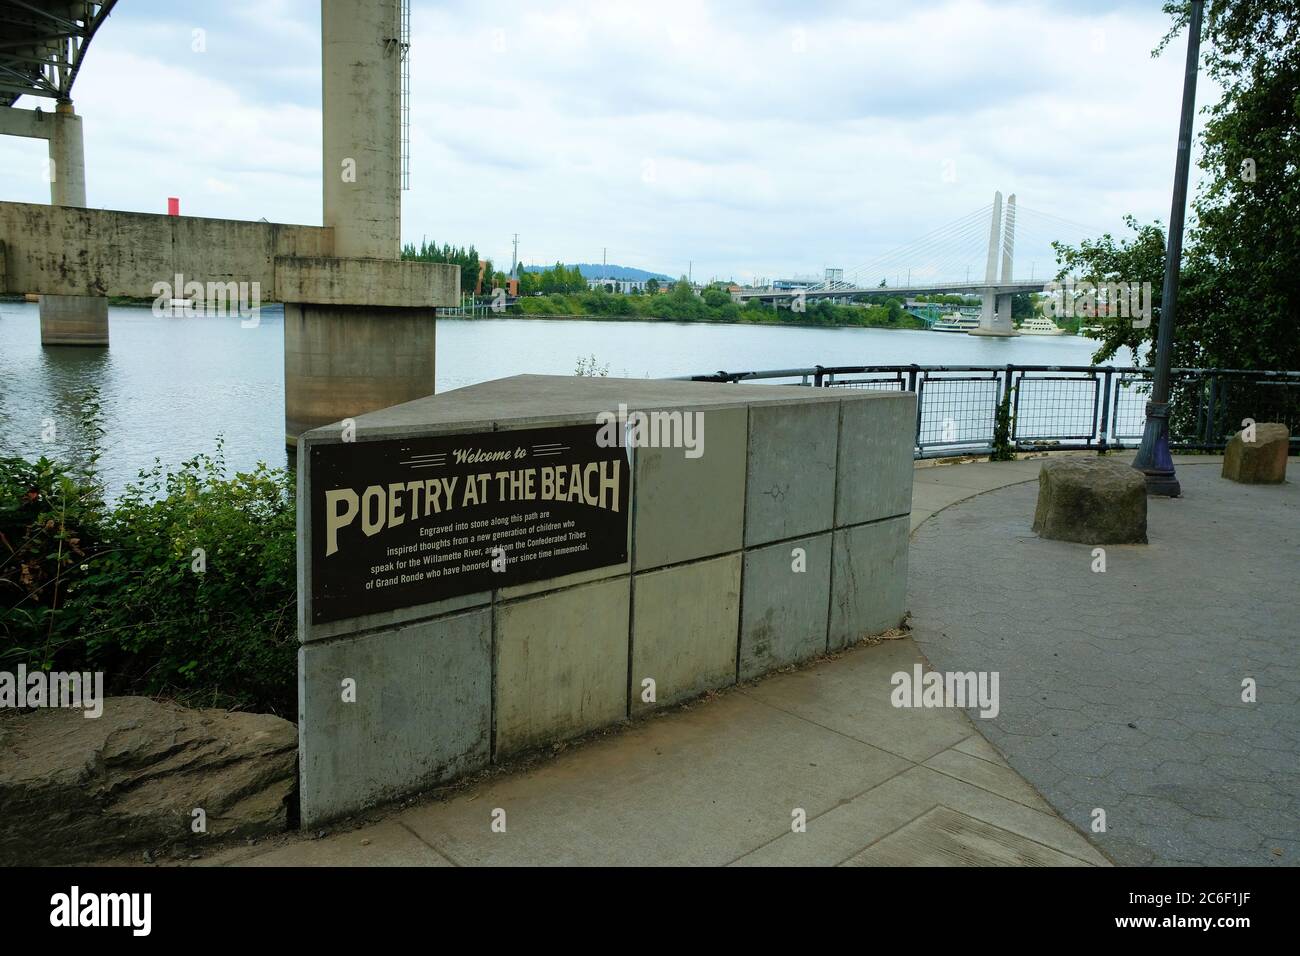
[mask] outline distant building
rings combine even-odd
[[[644,292],[648,279],[587,278],[588,289],[595,290],[600,290],[625,294],[630,294],[634,291],[639,292]],[[667,280],[658,280],[662,289]]]

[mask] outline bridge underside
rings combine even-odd
[[[67,102],[89,43],[114,6],[116,1],[90,2],[83,0],[42,0],[38,4],[20,0],[0,0],[0,106],[7,107],[24,95]]]

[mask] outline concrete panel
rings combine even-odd
[[[633,576],[633,614],[631,708],[633,714],[675,703],[735,682],[740,596],[741,557],[739,553]],[[642,701],[642,680],[652,678],[657,686],[655,703]]]
[[[774,669],[821,655],[826,651],[832,544],[831,533],[812,536],[746,552],[744,556],[743,592],[740,643],[739,676],[742,681],[752,679]],[[804,571],[796,571],[795,548],[803,550]]]
[[[304,431],[433,394],[436,326],[433,310],[350,306],[318,306],[286,304],[284,312],[285,409],[286,437],[290,443]]]
[[[622,720],[627,714],[627,674],[630,578],[624,577],[525,599],[497,607],[495,649],[495,754],[497,758],[583,733]]]
[[[891,520],[834,531],[834,539],[828,648],[834,650],[847,646],[862,638],[898,626],[905,616],[909,517],[905,515]]]
[[[745,547],[749,547],[830,529],[834,518],[836,459],[840,402],[832,400],[813,404],[753,406],[750,411],[745,523]]]
[[[398,260],[278,257],[275,261],[275,289],[277,298],[286,302],[332,305],[363,304],[370,306],[428,308],[432,306],[453,306],[460,302],[460,268],[456,265]]]
[[[841,527],[909,513],[914,469],[913,450],[916,422],[916,398],[914,393],[881,393],[868,401],[844,402],[840,427],[835,526]]]
[[[703,453],[697,458],[687,458],[683,448],[634,448],[633,465],[638,496],[634,513],[633,562],[638,571],[741,549],[743,538],[744,500],[747,436],[747,408],[699,410],[703,423]],[[689,407],[679,409],[683,415],[696,413]]]
[[[491,690],[491,614],[487,608],[476,611],[324,644],[306,644],[299,649],[300,796],[302,825],[310,826],[410,791],[432,786],[482,767],[489,761]],[[342,681],[348,677],[356,680],[356,702],[343,702]]]

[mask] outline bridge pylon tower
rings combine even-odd
[[[1015,193],[1008,196],[1004,218],[1001,192],[996,190],[991,217],[985,281],[989,288],[983,292],[980,325],[968,334],[990,336],[1009,337],[1018,335],[1013,326],[1011,315],[1012,294],[998,292],[995,287],[1000,282],[1008,286],[1013,280],[1013,269],[1016,204]],[[1001,280],[998,277],[999,251],[1001,252]]]

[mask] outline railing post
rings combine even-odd
[[[1100,430],[1098,451],[1099,455],[1105,454],[1108,449],[1108,438],[1111,402],[1113,367],[1107,366],[1103,373],[1103,381],[1100,398],[1102,404],[1100,420]]]
[[[823,387],[823,366],[819,365],[815,366],[814,379],[814,387]]]
[[[1217,376],[1211,374],[1208,379],[1208,398],[1205,419],[1203,441],[1208,446],[1214,444],[1217,438],[1214,426],[1217,407]]]

